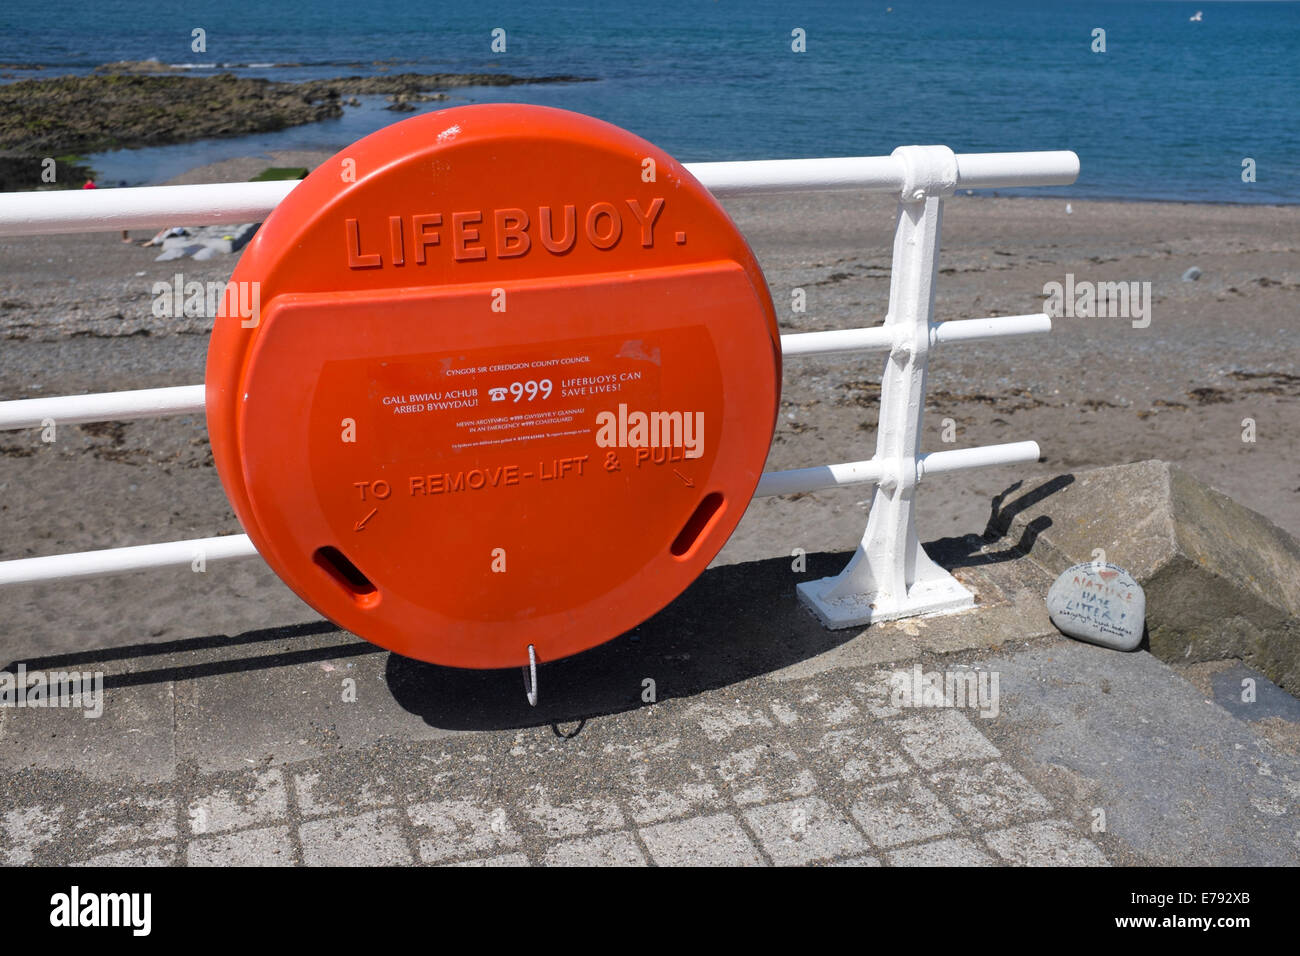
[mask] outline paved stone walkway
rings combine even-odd
[[[794,599],[787,560],[713,569],[677,602],[633,633],[576,657],[542,666],[540,706],[528,708],[519,672],[451,671],[397,658],[316,619],[270,629],[56,653],[10,652],[8,669],[103,671],[103,716],[87,720],[78,709],[0,709],[0,864],[682,864],[1300,864],[1300,703],[1256,673],[1226,665],[1197,683],[1145,652],[1120,653],[1063,639],[1045,618],[1043,575],[996,544],[971,551],[960,574],[983,597],[973,612],[827,632]],[[892,697],[890,679],[917,669],[940,679],[997,676],[996,699],[935,708]]]
[[[57,774],[31,773],[28,794],[41,800],[7,808],[0,817],[0,859],[9,864],[54,863],[227,865],[252,863],[305,864],[764,864],[1106,864],[1106,858],[1071,808],[1052,804],[979,729],[980,718],[953,709],[904,711],[889,705],[888,672],[878,670],[826,689],[824,680],[804,679],[766,690],[762,702],[721,693],[708,700],[675,700],[595,721],[516,731],[458,735],[439,746],[384,743],[367,752],[219,774],[181,773],[174,782],[146,788],[80,784],[75,793],[62,793]]]

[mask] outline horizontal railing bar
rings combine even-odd
[[[804,493],[854,484],[880,482],[888,470],[875,458],[870,460],[766,473],[761,478],[754,497]],[[946,473],[971,468],[1038,460],[1040,456],[1039,446],[1033,440],[930,453],[919,456],[917,462],[917,480],[926,475]]]
[[[781,336],[782,352],[785,357],[832,354],[870,350],[887,350],[893,347],[893,331],[887,326],[788,334]],[[931,343],[961,342],[1050,332],[1052,327],[1051,318],[1044,313],[1027,315],[955,320],[938,323],[931,328]]]
[[[153,228],[174,225],[202,225],[262,221],[297,184],[297,180],[267,182],[140,187],[94,190],[49,190],[0,194],[0,237]],[[894,156],[690,163],[685,167],[718,198],[778,192],[851,190],[881,192],[900,192],[906,175],[902,161]],[[1078,155],[1068,151],[969,154],[957,155],[957,188],[987,188],[1059,185],[1075,182],[1079,169]]]
[[[0,402],[0,430],[40,427],[48,420],[58,425],[105,421],[137,419],[205,411],[205,385],[191,385],[160,388],[17,400]]]
[[[168,226],[198,226],[262,221],[297,184],[297,180],[263,182],[137,187],[88,190],[38,191],[0,194],[0,236],[19,236],[82,232],[107,232],[132,229],[156,229]]]
[[[834,191],[849,190],[894,193],[902,191],[905,175],[902,161],[893,156],[718,162],[685,164],[688,170],[717,197],[729,197],[791,191]],[[957,188],[1008,188],[1016,186],[1071,185],[1077,178],[1080,169],[1077,155],[1069,150],[1008,153],[982,153],[957,155]]]
[[[920,455],[917,461],[917,476],[919,480],[929,476],[973,468],[1036,461],[1042,456],[1038,444],[1033,441],[1018,442],[932,452]]]
[[[785,334],[781,335],[781,349],[784,357],[839,354],[858,351],[889,350],[894,344],[894,331],[886,325],[878,327]]]
[[[900,192],[905,178],[902,163],[892,156],[862,157],[714,162],[685,164],[688,171],[717,197],[722,198],[783,192],[814,192],[846,190]]]
[[[938,323],[931,328],[931,339],[934,344],[974,341],[1023,335],[1047,333],[1052,330],[1052,321],[1050,316],[1044,313],[1022,315],[953,320]]]
[[[1010,188],[1026,186],[1070,185],[1076,181],[1080,170],[1079,157],[1072,151],[1024,151],[1018,152],[1003,152],[956,154],[958,173],[957,187],[969,189],[994,188]]]
[[[0,562],[0,587],[193,565],[200,557],[205,564],[256,557],[258,553],[246,534],[232,535],[12,560]],[[871,460],[765,473],[760,481],[754,497],[795,494],[883,480],[886,470],[881,462]],[[929,453],[917,460],[918,477],[992,465],[1038,460],[1040,450],[1035,442],[1029,441]]]
[[[802,493],[854,484],[880,481],[884,472],[882,465],[874,459],[862,461],[827,465],[798,469],[763,473],[753,497],[761,497]]]
[[[61,424],[137,419],[204,411],[205,385],[193,385],[162,388],[18,400],[0,402],[0,431],[42,426],[48,420]],[[788,334],[781,337],[783,356],[790,357],[833,354],[867,350],[888,350],[892,345],[893,333],[887,326],[871,328]],[[1051,319],[1046,314],[956,320],[937,324],[932,331],[932,340],[938,342],[970,341],[1051,331]]]
[[[211,563],[255,557],[257,552],[247,534],[232,535],[12,560],[0,562],[0,586],[36,583],[46,581],[93,577],[119,573],[189,566],[201,559],[204,567]]]

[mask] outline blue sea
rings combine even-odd
[[[0,6],[0,72],[19,77],[82,73],[110,60],[154,58],[201,75],[222,71],[287,80],[385,72],[504,71],[522,75],[575,74],[596,78],[591,83],[456,90],[451,104],[507,100],[546,104],[588,113],[633,130],[685,161],[882,154],[906,143],[947,143],[959,152],[1069,148],[1081,156],[1082,173],[1075,187],[1051,189],[1054,196],[1252,203],[1300,203],[1300,4],[1287,2],[1178,2],[1174,0],[819,0],[708,0],[611,3],[607,0],[540,0],[518,3],[411,0],[228,0],[171,5],[144,0],[46,0]],[[406,115],[385,111],[383,97],[368,97],[338,120],[257,136],[91,156],[105,184],[158,182],[205,162],[281,148],[338,148]],[[505,29],[506,51],[491,51],[493,29]],[[191,50],[194,29],[205,30],[206,51]],[[807,52],[792,52],[795,29],[804,31]],[[1254,160],[1256,182],[1243,182],[1243,161]],[[1095,51],[1097,30],[1104,30],[1105,52]]]

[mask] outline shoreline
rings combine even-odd
[[[246,181],[265,168],[288,165],[306,166],[309,172],[350,145],[346,143],[334,149],[289,146],[244,154],[193,166],[176,175],[152,183],[132,184],[140,186],[217,183]],[[1039,202],[1047,204],[1117,204],[1125,206],[1148,204],[1164,207],[1178,206],[1254,210],[1287,210],[1300,206],[1300,197],[1294,202],[1237,202],[1207,199],[1178,199],[1099,195],[1080,196],[1065,192],[1053,195],[1025,194],[1017,190],[995,189],[959,190],[951,199],[993,200],[1004,199]],[[223,175],[221,170],[254,170],[246,177]],[[861,190],[843,190],[854,195],[873,195]],[[767,195],[799,195],[798,190],[791,192],[776,192]],[[209,171],[214,178],[199,178]],[[286,156],[294,157],[291,162],[282,159]],[[692,160],[682,160],[688,166]],[[398,123],[403,116],[392,120]]]
[[[346,144],[335,149],[286,148],[242,155],[197,165],[153,185],[209,184],[247,181],[264,168],[289,165],[307,167],[309,172],[350,145]],[[1069,195],[1025,195],[1013,190],[980,189],[971,191],[960,190],[950,199],[1001,200],[1032,201],[1060,205],[1067,203],[1094,204],[1113,203],[1128,206],[1148,204],[1163,206],[1218,207],[1237,209],[1261,209],[1284,210],[1300,206],[1300,198],[1294,203],[1238,203],[1214,200],[1195,200],[1155,199],[1101,196],[1077,197]],[[842,190],[847,194],[882,196],[887,194],[855,190]],[[767,193],[773,196],[798,196],[801,190]],[[245,170],[252,170],[246,177],[238,174]]]
[[[1203,207],[1235,209],[1278,210],[1293,209],[1300,206],[1300,196],[1291,202],[1262,201],[1246,202],[1216,199],[1154,197],[1101,194],[1079,195],[1062,186],[1062,191],[1051,195],[1002,189],[959,190],[951,199],[1010,199],[1057,204],[1075,203],[1086,204],[1110,203],[1127,206],[1140,205]],[[255,149],[208,163],[190,166],[173,175],[160,176],[150,181],[123,183],[129,187],[247,181],[261,169],[256,169],[248,177],[196,178],[203,170],[225,166],[254,168],[260,163],[266,168],[287,163],[264,161],[268,157],[289,154],[299,157],[292,165],[305,165],[310,170],[352,144],[353,140],[333,148],[287,145]],[[82,182],[91,178],[99,185],[103,172],[95,166],[95,153],[69,151],[55,157],[60,183]],[[43,184],[16,187],[9,185],[5,174],[6,165],[13,160],[0,151],[0,192],[79,188],[73,185]],[[186,146],[195,141],[188,140],[144,149],[166,149],[173,146]],[[136,150],[124,148],[99,153],[130,153]],[[395,123],[411,114],[405,112],[396,114],[391,122]],[[36,161],[24,156],[21,162],[32,163]],[[863,191],[844,190],[856,194],[868,194]],[[695,161],[687,159],[681,161],[688,165]],[[272,132],[290,132],[291,128]],[[235,136],[229,140],[236,141],[241,137]]]
[[[1225,207],[1244,209],[1288,209],[1300,206],[1300,196],[1293,202],[1235,202],[1226,200],[1149,197],[1135,197],[1100,195],[1081,196],[1067,192],[1054,196],[1022,194],[1018,192],[1005,190],[976,190],[969,194],[963,192],[959,198],[995,198],[1025,200],[1041,200],[1077,203],[1154,204],[1160,205]]]

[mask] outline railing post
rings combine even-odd
[[[916,534],[914,505],[932,323],[943,201],[956,188],[957,164],[953,151],[943,146],[911,146],[897,148],[893,154],[906,168],[894,239],[889,308],[884,327],[893,330],[892,345],[882,378],[876,458],[883,474],[875,489],[866,530],[854,557],[840,575],[798,585],[799,596],[828,627],[848,627],[924,613],[959,609],[974,604],[971,593],[927,556]]]

